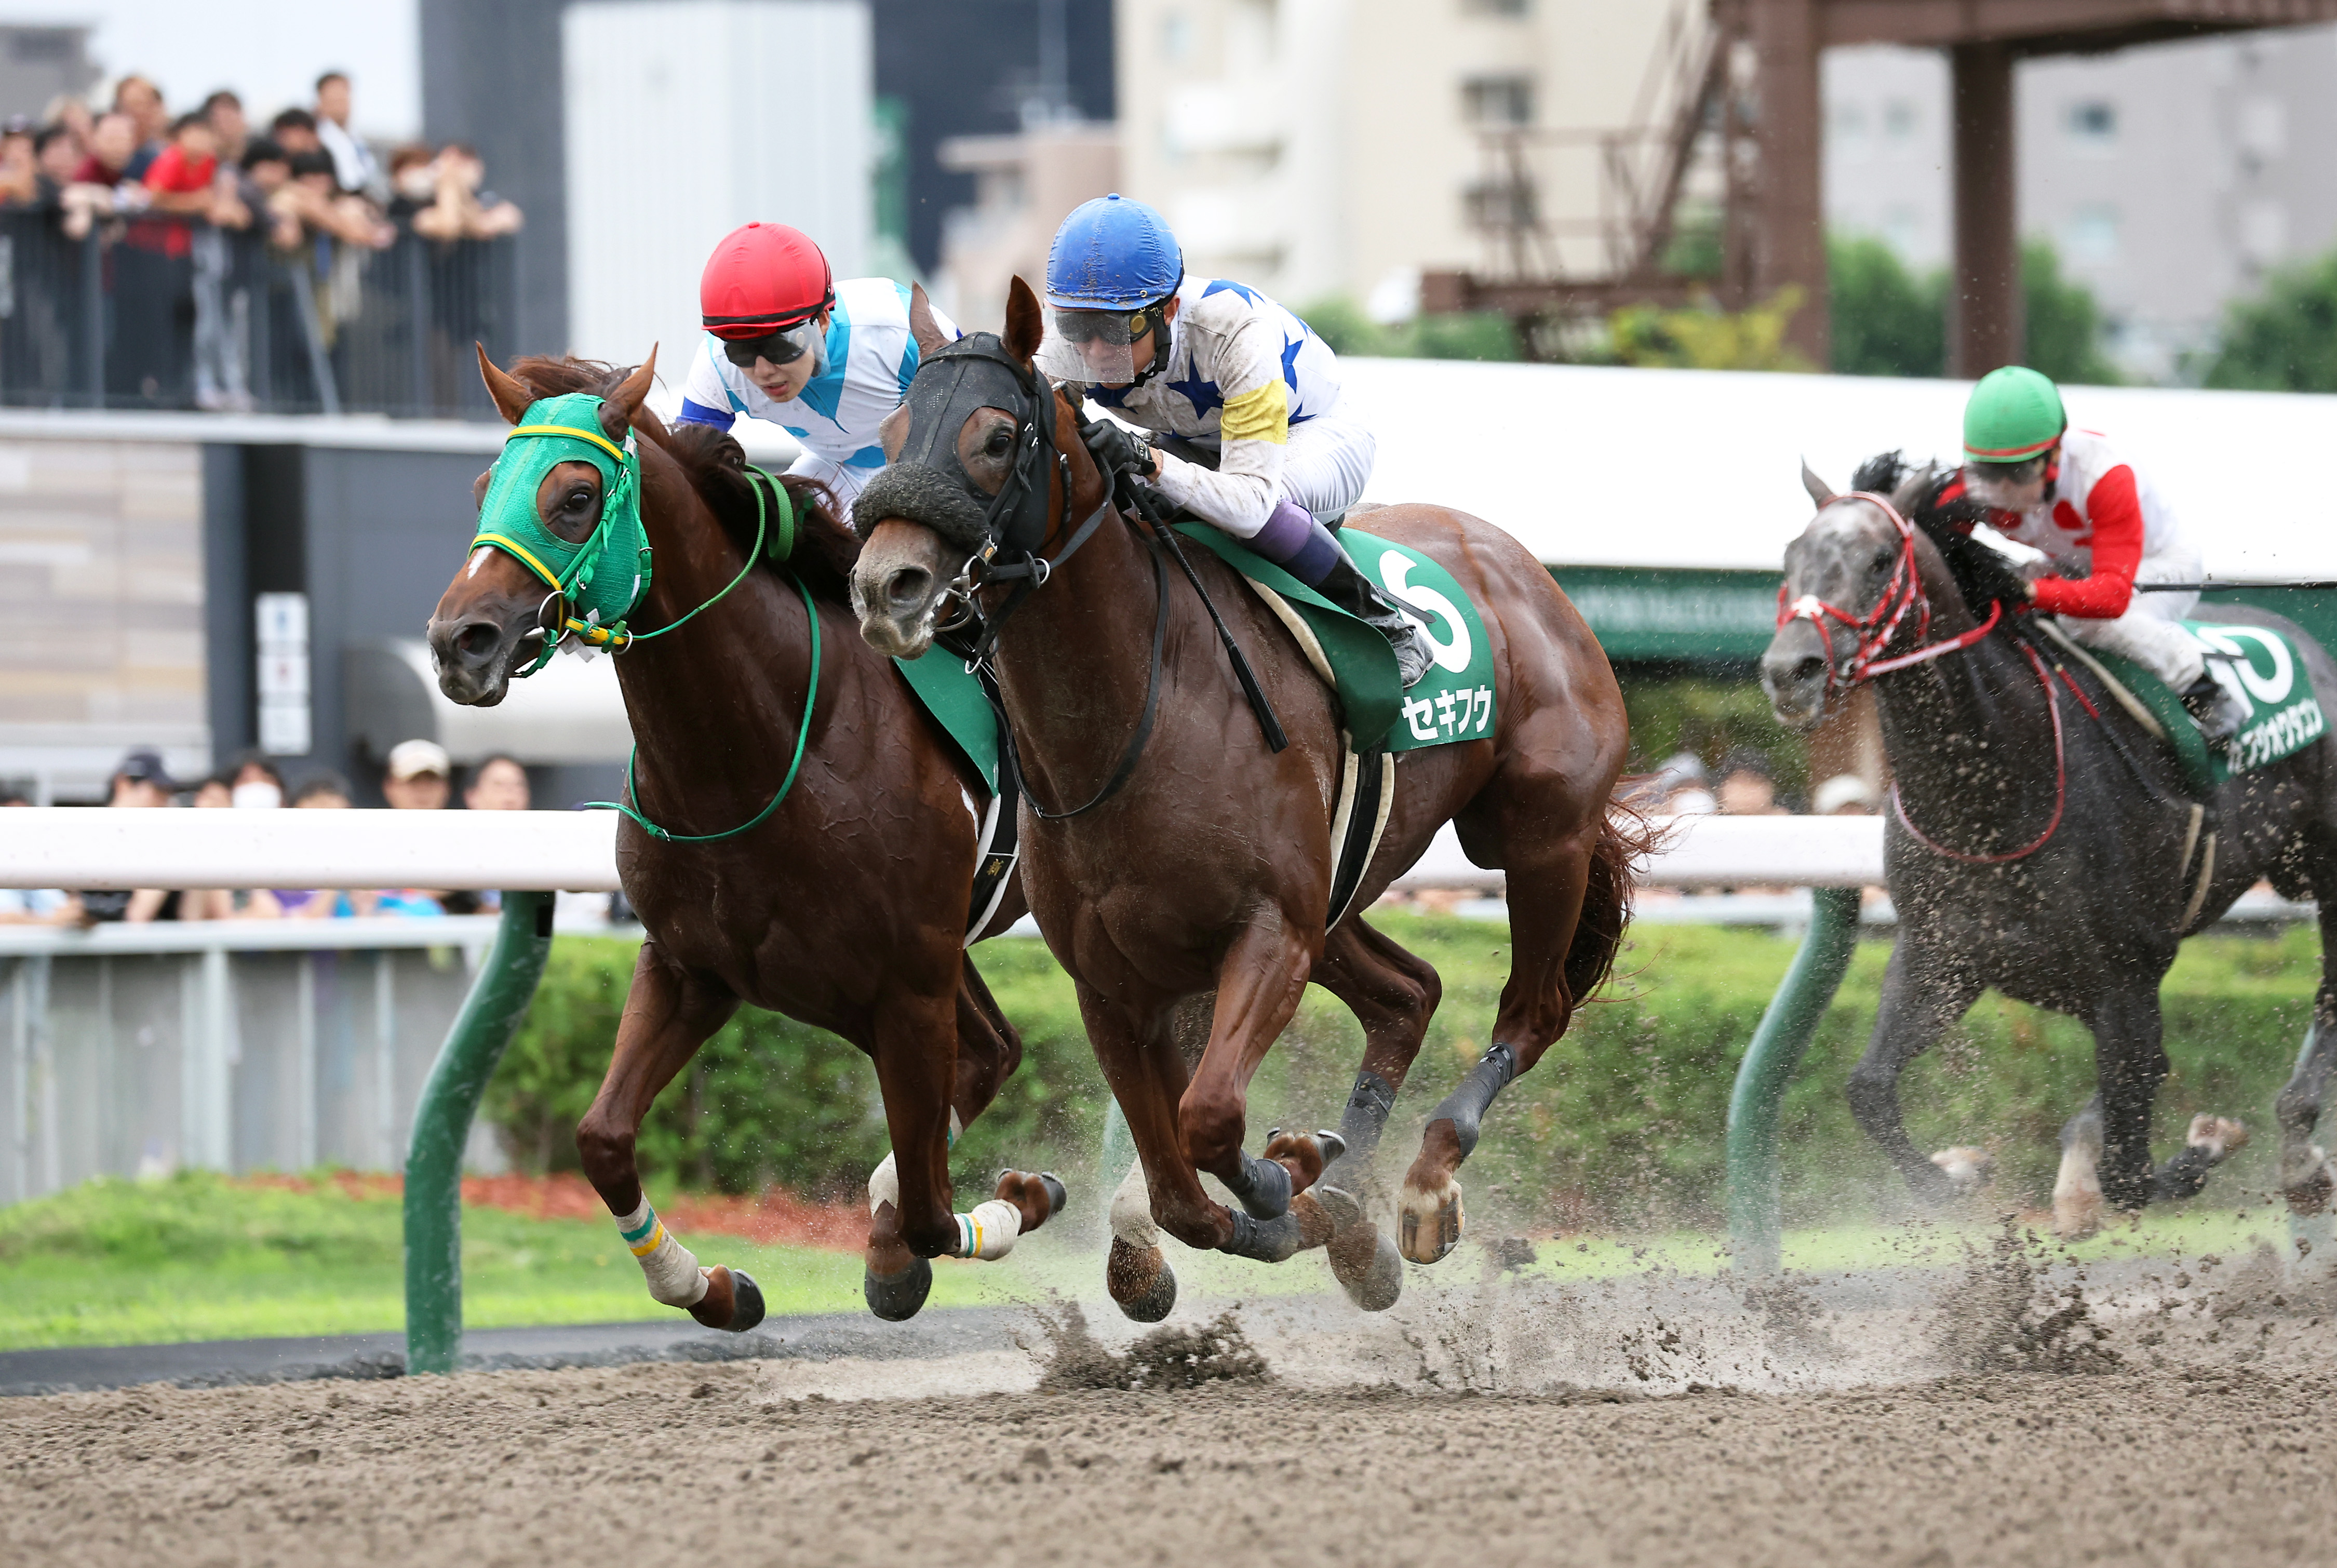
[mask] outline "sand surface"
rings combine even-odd
[[[0,1562],[181,1568],[214,1563],[816,1563],[1769,1564],[1907,1568],[2092,1563],[2239,1565],[2337,1563],[2337,1491],[2330,1447],[2337,1321],[2323,1289],[2298,1287],[2271,1257],[2053,1271],[2009,1249],[1951,1267],[1793,1280],[1766,1292],[1665,1274],[1577,1286],[1488,1269],[1475,1279],[1416,1275],[1395,1312],[1366,1318],[1335,1298],[1185,1307],[1153,1338],[1061,1308],[1027,1331],[1028,1348],[901,1361],[838,1357],[193,1390],[152,1387],[0,1401]]]

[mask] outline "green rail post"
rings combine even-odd
[[[1763,1017],[1741,1063],[1731,1096],[1726,1126],[1726,1176],[1729,1226],[1736,1268],[1753,1274],[1774,1274],[1779,1269],[1781,1222],[1777,1129],[1782,1101],[1815,1029],[1840,985],[1856,944],[1862,889],[1855,887],[1814,887],[1810,926],[1788,972]]]
[[[548,956],[552,937],[552,893],[505,891],[497,935],[429,1075],[417,1106],[404,1177],[404,1229],[408,1374],[450,1372],[457,1364],[462,1335],[460,1183],[462,1156],[482,1092],[530,1004]]]

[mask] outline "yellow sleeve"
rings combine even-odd
[[[1258,440],[1279,446],[1287,445],[1289,428],[1287,387],[1277,376],[1250,391],[1236,395],[1224,403],[1219,431],[1223,441]]]

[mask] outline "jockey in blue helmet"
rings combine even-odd
[[[1302,320],[1266,296],[1237,282],[1185,277],[1180,248],[1159,211],[1114,193],[1082,204],[1065,220],[1053,240],[1047,270],[1048,329],[1038,365],[1127,422],[1165,438],[1154,444],[1108,420],[1092,426],[1087,442],[1106,470],[1129,469],[1198,518],[1219,528],[1384,633],[1394,649],[1403,686],[1416,684],[1433,659],[1422,628],[1358,570],[1331,531],[1362,495],[1374,461],[1375,442],[1368,428],[1337,412],[1340,387],[1335,354]]]

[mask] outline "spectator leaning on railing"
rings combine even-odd
[[[467,144],[452,142],[434,156],[426,147],[411,145],[396,150],[390,159],[391,198],[386,210],[389,220],[429,240],[446,241],[466,239],[489,239],[519,231],[524,218],[517,205],[480,189],[484,177],[484,163]]]
[[[142,180],[146,171],[165,147],[171,120],[160,90],[149,79],[134,74],[122,77],[116,86],[112,105],[114,112],[126,115],[133,123],[135,137],[133,151],[123,170],[125,179]]]
[[[352,104],[351,81],[346,73],[331,70],[317,79],[316,129],[324,150],[333,157],[338,187],[346,192],[373,196],[383,195],[379,168],[371,151],[348,128]]]

